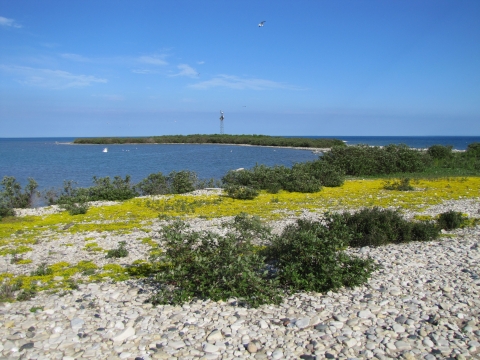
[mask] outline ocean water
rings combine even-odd
[[[92,186],[92,176],[104,177],[123,176],[130,175],[133,182],[138,182],[152,173],[160,172],[167,174],[172,171],[188,170],[196,172],[201,179],[219,179],[230,170],[240,168],[250,168],[257,164],[290,166],[297,162],[311,161],[319,157],[311,151],[306,150],[260,147],[221,145],[181,145],[153,144],[131,145],[109,145],[107,153],[102,152],[105,146],[99,145],[72,145],[73,138],[0,138],[0,177],[13,176],[24,186],[30,176],[39,183],[39,189],[60,188],[65,180],[74,180],[80,187]],[[425,148],[435,144],[450,145],[457,149],[465,149],[469,143],[480,142],[480,137],[349,137],[337,136],[350,145],[361,143],[371,145],[405,144],[417,148]]]

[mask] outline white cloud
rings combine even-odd
[[[80,62],[90,62],[91,60],[81,55],[70,53],[63,53],[65,54],[61,54],[60,56],[65,59]]]
[[[132,70],[133,73],[140,74],[157,74],[158,72],[158,71],[146,69],[136,69]]]
[[[91,96],[93,97],[102,98],[111,101],[124,101],[125,99],[125,97],[121,95],[111,94],[95,94]]]
[[[198,61],[197,64],[201,65],[205,63],[205,61]]]
[[[181,71],[179,73],[171,75],[169,76],[179,76],[196,77],[198,76],[198,72],[193,68],[190,66],[186,64],[181,64],[176,67]]]
[[[23,26],[15,22],[15,20],[6,18],[1,16],[0,17],[0,26],[11,27],[20,28]]]
[[[291,89],[298,90],[299,88],[292,86],[269,80],[254,78],[241,78],[236,76],[228,75],[219,75],[209,80],[200,82],[195,84],[189,85],[189,87],[199,89],[208,89],[216,87],[224,87],[234,89],[241,89],[239,90],[248,89],[256,90],[277,89]]]
[[[107,83],[106,79],[99,78],[89,75],[78,75],[60,70],[55,70],[34,68],[22,66],[14,66],[0,65],[0,70],[21,77],[20,83],[31,86],[55,89],[60,89],[82,87],[93,85],[95,83]]]
[[[155,55],[151,56],[142,56],[137,59],[139,62],[148,64],[161,66],[168,65],[168,64],[169,63],[164,60],[165,56],[163,55]]]

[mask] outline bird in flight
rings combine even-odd
[[[258,25],[259,27],[263,27],[265,22],[267,21],[261,21]]]

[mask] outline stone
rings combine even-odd
[[[352,338],[348,338],[350,339],[343,340],[343,342],[346,346],[350,348],[351,347],[355,346],[357,343],[356,339]]]
[[[272,356],[272,358],[275,359],[280,359],[284,357],[284,354],[282,349],[281,348],[277,348],[273,351]]]
[[[411,350],[411,346],[408,342],[402,341],[397,341],[394,343],[396,348],[400,351]]]
[[[211,343],[213,343],[218,340],[222,340],[223,338],[222,332],[217,329],[214,329],[207,337],[207,341]]]
[[[256,345],[252,342],[250,342],[247,346],[247,351],[250,353],[257,353],[258,349]]]
[[[111,338],[112,341],[117,342],[122,342],[131,336],[135,335],[135,329],[132,327],[128,327],[116,335]]]
[[[220,348],[212,344],[208,343],[204,343],[203,347],[202,348],[204,352],[209,353],[214,353],[219,352]]]
[[[310,324],[310,317],[305,317],[298,319],[295,324],[298,328],[302,329],[308,327]]]
[[[373,316],[371,312],[369,311],[371,310],[363,310],[358,312],[358,317],[363,319],[367,319]]]
[[[70,323],[73,330],[75,331],[79,329],[85,324],[84,320],[83,320],[79,318],[73,318]]]

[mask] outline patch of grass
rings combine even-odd
[[[384,186],[382,187],[386,190],[407,191],[413,191],[414,187],[410,184],[410,178],[400,178],[402,179],[394,180],[386,180]]]
[[[129,253],[125,246],[126,246],[126,242],[124,241],[119,242],[119,243],[118,247],[114,249],[108,250],[106,257],[107,258],[120,258],[127,257]]]
[[[104,249],[99,246],[98,243],[94,242],[90,242],[92,243],[86,243],[83,249],[90,252],[100,252],[104,250]]]
[[[43,311],[44,309],[44,307],[40,306],[35,306],[29,309],[29,311],[33,313],[37,312],[38,311]]]

